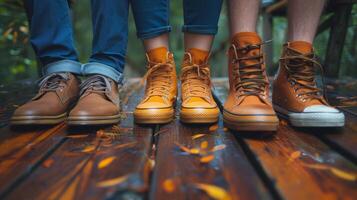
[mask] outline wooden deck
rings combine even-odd
[[[357,199],[357,110],[354,99],[342,96],[357,96],[357,87],[346,84],[329,85],[331,102],[336,103],[343,103],[347,121],[346,126],[340,129],[297,129],[290,127],[286,121],[281,121],[278,132],[267,137],[259,137],[259,133],[252,134],[232,132],[223,127],[222,120],[217,124],[206,126],[191,126],[180,123],[178,119],[169,124],[160,126],[138,126],[133,123],[133,110],[143,94],[143,90],[135,78],[127,82],[121,93],[123,102],[123,117],[120,124],[110,127],[70,128],[63,124],[52,127],[8,127],[8,120],[13,110],[32,95],[31,86],[21,85],[0,88],[0,127],[0,199],[162,199],[166,200],[177,199],[306,199]],[[227,79],[215,79],[215,96],[220,106],[224,101],[227,90]]]

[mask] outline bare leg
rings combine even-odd
[[[149,50],[155,49],[161,47],[166,47],[166,49],[169,49],[169,35],[170,34],[166,33],[153,38],[147,39],[146,38],[143,42],[146,52],[151,51]]]
[[[207,35],[188,33],[186,32],[184,35],[184,42],[185,50],[187,50],[193,48],[204,50],[209,52],[211,48],[214,37],[213,35]]]
[[[260,4],[260,0],[230,0],[229,3],[229,10],[230,22],[231,36],[233,36],[237,33],[242,32],[256,32],[256,28],[259,11]]]
[[[312,43],[314,39],[318,25],[320,16],[322,12],[325,2],[325,0],[289,0],[288,3],[288,41],[304,41]]]

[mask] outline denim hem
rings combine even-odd
[[[164,27],[155,28],[147,30],[144,32],[137,32],[137,37],[141,39],[148,39],[161,35],[161,34],[171,32],[172,28],[171,26],[162,26]]]
[[[201,34],[211,35],[215,35],[216,34],[218,30],[218,26],[199,25],[185,25],[182,27],[182,31],[185,32]]]
[[[65,72],[70,72],[76,74],[81,74],[81,63],[71,60],[62,60],[58,61],[50,63],[43,67],[42,71],[43,75],[47,75],[52,73]]]
[[[108,77],[112,79],[119,84],[121,84],[123,80],[123,74],[112,67],[101,63],[95,62],[91,62],[89,63],[83,64],[82,67],[81,72],[82,70],[82,75],[87,76],[85,75],[94,74],[99,74]]]

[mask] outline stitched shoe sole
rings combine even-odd
[[[302,113],[292,112],[285,109],[279,106],[275,105],[274,104],[274,108],[278,115],[286,119],[290,122],[292,126],[299,127],[343,127],[345,123],[345,118],[343,113],[341,112],[316,112]]]
[[[224,110],[223,115],[224,126],[230,129],[238,131],[276,131],[278,127],[279,123],[279,119],[274,115],[236,115],[228,112]]]
[[[51,125],[58,124],[66,120],[67,113],[64,113],[56,116],[12,116],[11,120],[10,121],[11,125]]]
[[[69,116],[67,120],[67,124],[70,125],[100,125],[115,124],[119,122],[120,120],[121,115],[119,114],[115,115],[109,116]]]
[[[181,108],[180,117],[181,122],[186,123],[194,124],[203,123],[214,123],[218,121],[219,115],[219,109],[217,108],[208,108],[210,109],[204,108]]]
[[[172,121],[174,117],[174,109],[172,108],[168,108],[158,109],[152,108],[154,109],[136,109],[134,112],[134,117],[135,123],[142,124],[163,124],[168,123]]]

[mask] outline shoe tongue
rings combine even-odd
[[[167,55],[168,49],[165,47],[157,47],[159,48],[152,49],[147,52],[147,55],[150,61],[156,63],[162,63],[167,62],[168,58]]]
[[[254,105],[258,104],[262,104],[263,103],[259,98],[259,97],[252,95],[251,96],[247,96],[240,105],[250,105],[254,104]]]
[[[188,53],[191,55],[192,63],[198,65],[206,63],[209,57],[209,51],[199,49],[195,48],[191,48],[187,50],[187,54]],[[187,62],[191,61],[188,59],[190,58],[189,56],[185,56],[185,61]]]
[[[289,45],[291,48],[303,54],[312,53],[313,49],[312,44],[308,42],[302,41],[292,41],[294,42],[290,42]]]

